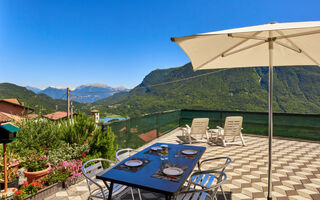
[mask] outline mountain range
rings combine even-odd
[[[71,99],[80,102],[82,97],[91,103],[81,103],[75,102],[73,104],[75,111],[83,111],[89,113],[91,109],[98,109],[102,113],[110,113],[119,114],[125,116],[138,116],[142,114],[182,108],[203,109],[241,111],[256,111],[267,112],[268,108],[268,67],[209,70],[202,70],[194,72],[190,63],[180,67],[154,70],[146,76],[140,84],[131,90],[120,88],[111,88],[105,85],[86,85],[80,86],[71,91]],[[274,72],[274,112],[299,113],[320,113],[320,67],[300,66],[294,67],[275,67]],[[60,98],[65,99],[66,89],[55,88],[51,87],[41,91],[37,94],[23,87],[8,83],[0,83],[0,98],[18,98],[28,106],[47,112],[55,111],[58,105],[59,110],[66,110],[66,101],[62,100],[52,99],[49,94],[55,98]],[[110,95],[106,98],[100,99],[104,95]]]
[[[82,85],[72,90],[71,88],[70,93],[70,97],[72,101],[76,101],[82,103],[91,103],[98,100],[111,96],[116,93],[121,92],[125,92],[130,91],[122,86],[114,88],[104,84],[96,83],[94,84],[88,84]],[[42,90],[34,87],[27,86],[26,88],[38,94],[42,93],[47,95],[55,99],[64,99],[64,101],[67,97],[67,89],[65,88],[59,88],[51,86]]]
[[[167,110],[185,108],[223,110],[246,111],[256,111],[267,112],[268,108],[268,67],[243,68],[223,70],[202,70],[194,72],[190,63],[180,67],[154,70],[145,77],[141,84],[134,88],[129,93],[120,93],[97,101],[92,104],[96,106],[119,105],[115,108],[109,110],[118,114],[125,114],[131,116]],[[274,112],[301,113],[320,113],[320,68],[315,66],[297,66],[295,67],[275,67],[274,74]]]

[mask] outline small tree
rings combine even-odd
[[[85,113],[81,113],[76,116],[75,116],[73,120],[69,119],[65,121],[61,121],[60,134],[60,138],[66,142],[66,143],[73,144],[84,144],[87,139],[92,133],[95,129],[96,125],[93,117],[89,116],[88,117]]]
[[[111,133],[111,129],[108,125],[104,131],[102,128],[102,124],[99,124],[98,128],[95,131],[93,136],[91,140],[89,140],[90,152],[91,155],[96,155],[97,157],[101,157],[107,159],[114,160],[115,154],[117,147],[114,143],[114,140],[115,138],[113,133]]]

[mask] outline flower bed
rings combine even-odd
[[[62,190],[63,190],[62,183],[56,183],[54,184],[39,190],[36,194],[27,196],[27,197],[23,199],[27,200],[42,200],[47,197]]]

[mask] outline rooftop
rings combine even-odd
[[[280,138],[274,138],[273,147],[273,200],[279,200],[290,199],[294,200],[315,199],[320,199],[320,143],[309,141]],[[207,147],[206,151],[202,158],[203,159],[221,156],[227,156],[232,159],[232,163],[227,167],[226,172],[228,177],[226,182],[223,184],[223,188],[227,193],[231,194],[233,200],[266,199],[267,193],[267,174],[268,152],[268,141],[267,137],[251,135],[243,135],[247,146],[236,146],[236,145],[224,147],[202,143],[192,144],[194,145]],[[88,199],[88,191],[85,180],[84,180],[65,191],[61,191],[47,198],[46,200],[57,199]],[[174,143],[179,143],[182,141],[176,136],[181,136],[181,130],[178,128],[148,143],[139,149],[143,149],[157,142]],[[165,199],[161,195],[144,191],[142,191],[143,199]],[[132,199],[129,190],[119,199]],[[207,169],[211,168],[208,164]]]
[[[45,115],[42,116],[51,120],[55,120],[53,121],[57,120],[67,118],[67,112],[61,111],[59,111]],[[71,113],[70,112],[69,116],[73,115]]]

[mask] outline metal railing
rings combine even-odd
[[[191,125],[192,119],[197,118],[208,117],[210,121],[209,125],[211,129],[218,125],[223,127],[225,118],[228,116],[243,116],[244,119],[243,124],[243,133],[247,133],[261,135],[267,135],[268,129],[268,113],[264,112],[252,112],[230,111],[208,110],[180,109],[182,110],[176,110],[147,114],[143,116],[114,122],[105,125],[110,126],[116,137],[116,142],[120,148],[129,147],[136,148],[162,135],[163,135],[180,126]],[[304,114],[282,113],[274,113],[274,136],[288,137],[320,141],[320,114]]]

